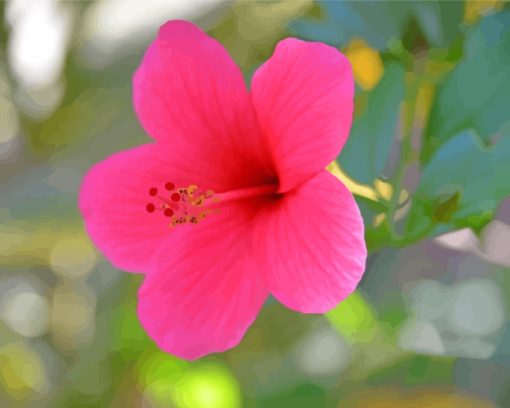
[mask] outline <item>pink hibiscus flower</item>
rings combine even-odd
[[[141,324],[162,350],[191,360],[208,353],[222,351],[237,345],[270,293],[290,309],[306,313],[322,313],[328,311],[352,292],[363,274],[366,256],[363,222],[352,195],[341,182],[324,169],[338,155],[348,136],[352,120],[354,84],[349,62],[339,51],[325,44],[286,39],[278,44],[272,57],[254,73],[250,93],[246,89],[242,74],[221,44],[190,23],[182,21],[170,21],[161,27],[157,39],[151,44],[134,76],[134,107],[141,124],[156,142],[115,154],[93,167],[85,177],[80,193],[79,204],[89,235],[108,259],[119,269],[147,274],[139,293],[138,314]]]

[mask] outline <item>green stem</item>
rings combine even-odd
[[[394,219],[399,203],[399,198],[401,194],[402,186],[405,179],[407,169],[412,159],[412,133],[415,122],[416,110],[418,99],[418,95],[423,79],[420,74],[415,74],[415,79],[414,77],[412,83],[407,89],[405,100],[409,102],[409,106],[405,113],[405,117],[403,122],[404,130],[401,145],[400,159],[395,173],[393,182],[394,190],[389,204],[389,208],[386,219],[388,229],[393,240],[399,240],[403,237],[397,232]]]

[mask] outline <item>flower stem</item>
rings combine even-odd
[[[402,112],[404,129],[402,139],[400,145],[400,157],[398,165],[393,178],[394,191],[390,200],[388,212],[386,219],[388,229],[393,240],[397,241],[402,239],[402,235],[397,229],[396,225],[397,211],[399,210],[401,193],[404,187],[410,166],[419,159],[419,151],[425,125],[425,119],[427,115],[418,110],[423,110],[421,93],[428,84],[424,73],[427,62],[426,58],[416,58],[414,72],[409,74],[409,84],[407,87],[405,101],[405,107]],[[428,109],[427,105],[424,109]]]

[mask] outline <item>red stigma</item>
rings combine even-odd
[[[186,187],[177,186],[172,182],[168,181],[158,187],[154,186],[148,189],[149,195],[155,198],[145,205],[145,209],[147,213],[158,213],[164,218],[169,219],[169,227],[172,228],[178,225],[187,223],[194,224],[198,224],[213,211],[208,205],[219,202],[219,198],[215,198],[213,190],[202,190],[196,184],[191,184]]]

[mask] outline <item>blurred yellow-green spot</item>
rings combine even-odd
[[[368,91],[374,88],[381,78],[384,71],[382,60],[378,52],[370,47],[361,39],[353,39],[345,51],[345,54],[351,63],[355,80],[362,89]]]
[[[372,220],[372,225],[375,227],[379,227],[383,223],[386,218],[386,214],[384,213],[380,213],[376,215],[375,215]]]
[[[473,24],[477,22],[480,18],[488,13],[493,10],[498,10],[502,8],[504,4],[504,0],[467,0],[465,4],[464,17],[464,21],[469,24]]]
[[[49,263],[54,271],[63,277],[72,278],[77,278],[85,276],[95,267],[97,260],[97,256],[95,251],[87,236],[83,234],[75,234],[64,236],[55,243],[50,251],[49,258]]]
[[[131,300],[119,305],[115,313],[119,316],[112,334],[112,347],[119,352],[122,358],[128,361],[138,358],[140,353],[145,352],[152,351],[151,347],[155,346],[141,326],[136,313],[136,303],[134,300],[137,292],[132,290],[126,294],[126,298]],[[137,289],[140,284],[135,278],[133,281]]]
[[[18,228],[5,225],[0,225],[0,252],[5,256],[10,255],[15,252],[17,247],[25,241],[28,234],[22,230]]]
[[[358,342],[364,342],[372,340],[377,330],[377,319],[373,311],[367,302],[360,293],[355,292],[339,304],[336,308],[326,314],[326,317],[337,330],[348,339]]]
[[[31,145],[37,153],[52,153],[66,146],[71,140],[76,141],[85,138],[89,135],[99,134],[108,130],[123,112],[125,95],[126,91],[122,89],[111,88],[107,90],[99,88],[100,89],[87,89],[76,98],[72,103],[63,106],[50,118],[42,123],[38,129],[31,132]]]
[[[216,365],[207,365],[191,371],[185,374],[181,380],[176,384],[175,391],[175,403],[180,408],[235,408],[241,406],[241,399],[239,386],[236,380],[226,368]]]
[[[53,342],[61,351],[69,351],[82,348],[90,344],[94,337],[95,333],[95,319],[96,297],[94,292],[83,282],[78,281],[77,283],[65,282],[54,289],[52,300],[52,305],[51,326]]]
[[[389,202],[394,194],[394,189],[392,185],[388,182],[384,181],[380,179],[376,179],[374,182],[374,188],[377,195],[379,199],[379,201],[383,200]],[[399,193],[398,202],[399,204],[404,202],[409,198],[409,194],[405,189],[401,189]]]
[[[15,105],[11,101],[11,100],[3,95],[2,88],[3,79],[0,72],[0,120],[1,118],[0,144],[9,142],[16,137],[19,132],[19,125],[18,116]]]
[[[428,82],[424,80],[421,83],[419,87],[418,92],[416,99],[415,116],[416,116],[415,121],[419,123],[415,124],[418,126],[425,126],[426,122],[428,119],[434,96],[435,88]],[[447,72],[449,66],[445,66],[440,68],[443,69],[443,72]],[[434,67],[434,65],[431,66]]]
[[[16,220],[0,225],[0,253],[3,261],[8,262],[12,265],[24,264],[36,261],[47,263],[51,248],[64,237],[76,234],[76,231],[82,230],[81,224],[79,227],[75,222],[66,222],[61,220],[41,221],[20,221]]]
[[[148,400],[158,404],[169,404],[178,408],[236,408],[241,406],[241,396],[239,386],[236,380],[230,372],[222,366],[214,364],[209,364],[193,367],[188,363],[168,355],[157,353],[143,367],[141,373],[141,380],[146,390],[145,395]]]
[[[157,352],[150,355],[141,365],[139,379],[140,384],[145,391],[145,396],[148,401],[157,404],[168,404],[174,406],[175,385],[188,368],[190,364],[185,361],[168,354]]]
[[[288,22],[306,13],[313,5],[313,0],[289,1],[249,1],[239,0],[232,3],[232,16],[211,30],[212,37],[222,38],[222,43],[229,51],[236,62],[243,68],[250,69],[254,64],[258,65],[270,56],[277,42],[286,36]]]
[[[282,30],[285,25],[289,20],[301,15],[312,6],[312,0],[304,0],[300,1],[274,1],[270,2],[264,1],[236,1],[233,10],[237,18],[237,28],[244,38],[257,42],[265,43],[268,39],[275,35],[278,30]],[[263,24],[259,24],[262,20]]]
[[[173,383],[177,380],[178,376],[186,371],[190,364],[169,354],[160,352],[156,352],[149,357],[143,364],[141,368],[140,376],[142,384],[147,387],[156,382],[163,380]]]
[[[26,345],[21,342],[13,342],[5,345],[0,348],[0,382],[7,393],[15,399],[27,399],[31,394],[43,392],[47,386],[46,381],[46,375],[43,361],[38,354],[29,349]]]

